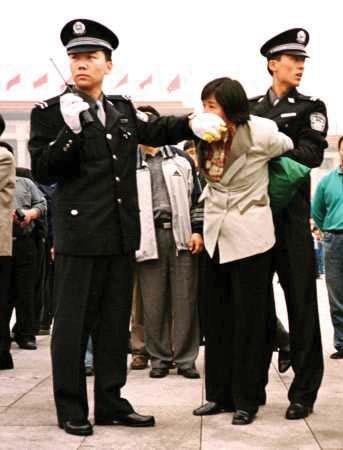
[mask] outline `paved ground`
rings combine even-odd
[[[157,427],[149,429],[130,429],[123,427],[95,427],[93,436],[81,438],[68,435],[57,428],[51,386],[49,351],[49,337],[40,337],[38,351],[27,351],[13,348],[16,370],[0,372],[0,450],[31,450],[52,449],[57,450],[96,449],[106,450],[115,449],[154,450],[174,449],[203,450],[240,449],[343,449],[343,361],[335,361],[328,358],[332,350],[332,329],[329,316],[327,298],[324,280],[318,280],[321,323],[325,355],[326,373],[314,413],[306,420],[288,421],[283,418],[288,404],[286,392],[292,377],[292,370],[281,376],[272,366],[268,391],[268,404],[260,410],[254,423],[245,427],[232,426],[230,413],[199,419],[191,414],[192,410],[203,402],[203,380],[187,380],[173,372],[165,380],[149,379],[147,370],[130,372],[124,394],[140,413],[153,413],[157,419]],[[278,291],[278,307],[281,317],[285,316],[283,296]],[[203,371],[203,355],[201,351],[197,366]],[[92,398],[92,379],[89,383],[89,398]]]

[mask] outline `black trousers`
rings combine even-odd
[[[323,375],[323,358],[317,301],[315,259],[313,244],[307,213],[296,196],[289,206],[278,216],[274,218],[276,237],[277,241],[273,251],[273,270],[277,272],[280,283],[284,291],[287,307],[289,323],[289,330],[292,366],[295,376],[288,393],[288,397],[291,402],[299,402],[312,407],[316,399]],[[275,322],[275,305],[271,304],[271,320]]]
[[[10,341],[9,318],[9,289],[10,285],[11,265],[11,256],[0,256],[0,353],[10,351]]]
[[[46,239],[41,237],[36,237],[35,241],[37,253],[36,276],[34,290],[34,326],[35,334],[38,334],[40,329],[40,320],[42,312],[43,307],[44,295],[44,286],[47,275],[47,261],[48,251]]]
[[[55,307],[53,296],[54,269],[54,262],[51,257],[50,248],[48,248],[46,256],[46,260],[45,277],[43,281],[42,290],[42,308],[40,314],[40,320],[39,327],[42,329],[49,329],[52,323]]]
[[[207,255],[205,289],[207,293],[203,308],[205,315],[203,320],[205,336],[205,357],[206,397],[208,401],[215,401],[229,407],[255,412],[261,402],[260,395],[260,383],[265,365],[266,347],[271,344],[267,342],[267,306],[271,280],[271,251],[225,264],[221,264]]]
[[[18,237],[13,242],[13,252],[11,272],[10,299],[10,315],[15,307],[16,313],[16,323],[13,328],[13,332],[17,339],[33,338],[35,334],[34,297],[34,291],[37,269],[37,251],[35,242],[32,236]]]
[[[129,322],[131,309],[134,259],[134,254],[130,255],[87,257],[56,255],[55,266],[54,292],[56,308],[51,346],[52,357],[54,393],[58,419],[60,423],[67,420],[85,420],[88,416],[88,408],[84,360],[88,337],[92,333],[93,341],[95,380],[95,418],[110,418],[116,414],[130,414],[133,410],[129,402],[120,397],[120,389],[125,385],[127,372],[127,358],[129,331]]]

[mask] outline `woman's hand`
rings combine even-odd
[[[188,248],[189,250],[192,254],[196,254],[200,253],[203,249],[204,245],[202,235],[198,233],[193,233],[190,240],[188,244]]]

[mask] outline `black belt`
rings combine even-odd
[[[165,219],[155,219],[154,223],[157,228],[167,229],[171,229],[172,228],[172,224],[171,220]]]
[[[325,232],[335,234],[343,234],[343,230],[325,230]]]

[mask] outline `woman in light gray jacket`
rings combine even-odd
[[[201,96],[205,112],[211,112],[221,117],[225,123],[227,130],[222,140],[211,144],[201,139],[198,146],[198,155],[202,173],[208,181],[201,198],[204,202],[204,239],[207,261],[204,279],[206,292],[204,324],[206,344],[205,356],[206,396],[208,402],[195,410],[194,414],[199,416],[228,411],[234,412],[232,423],[236,425],[245,425],[253,421],[261,402],[259,386],[263,375],[263,362],[267,346],[267,307],[269,291],[271,284],[271,249],[275,242],[274,229],[268,193],[268,161],[294,147],[291,139],[279,132],[275,123],[270,120],[249,115],[248,99],[240,82],[228,78],[221,78],[212,81],[205,86]]]

